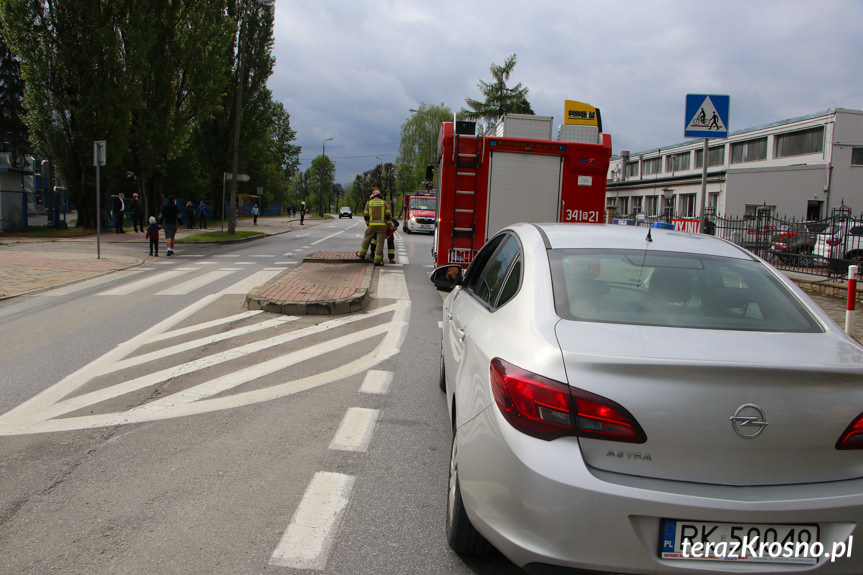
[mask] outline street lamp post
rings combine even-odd
[[[324,215],[324,163],[322,159],[321,168],[321,187],[320,216],[323,217]],[[325,150],[326,146],[326,142],[333,140],[335,138],[328,138],[323,141],[322,149],[322,153],[323,159],[326,159],[326,154]],[[329,193],[327,193],[327,201],[329,201]]]

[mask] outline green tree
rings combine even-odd
[[[335,165],[328,156],[320,155],[312,160],[309,170],[308,186],[312,192],[307,200],[307,207],[311,210],[316,210],[322,218],[329,208],[329,203],[331,198],[332,184],[335,173]]]
[[[425,175],[427,166],[436,162],[437,146],[441,123],[453,119],[452,111],[443,104],[435,106],[428,106],[424,103],[402,124],[398,156],[396,160],[398,167],[394,185],[398,195],[424,188]]]
[[[289,114],[281,102],[275,102],[272,116],[273,124],[271,131],[271,138],[272,150],[279,168],[280,190],[282,190],[281,201],[285,202],[289,199],[287,195],[288,184],[299,169],[299,158],[302,148],[290,143],[296,140],[296,131],[291,128]]]
[[[79,226],[95,226],[95,171],[92,165],[93,140],[108,140],[108,166],[102,171],[108,187],[129,186],[140,191],[153,213],[166,193],[175,193],[189,199],[220,196],[223,173],[229,170],[233,137],[233,117],[238,87],[242,87],[241,107],[243,114],[240,163],[243,172],[254,174],[250,185],[261,186],[275,195],[284,194],[286,177],[295,167],[288,144],[292,136],[286,111],[274,102],[265,84],[273,69],[272,46],[273,9],[268,3],[255,0],[230,0],[220,3],[209,0],[117,0],[95,3],[90,0],[0,0],[0,27],[12,51],[21,58],[22,77],[27,86],[23,101],[33,146],[40,155],[50,158],[79,210]]]
[[[138,190],[151,212],[158,211],[170,175],[175,183],[178,175],[169,173],[170,166],[183,171],[183,164],[174,161],[184,156],[196,126],[216,114],[222,103],[222,96],[229,78],[230,64],[229,48],[234,29],[232,20],[221,5],[205,0],[187,0],[173,2],[125,0],[128,7],[121,12],[123,32],[122,50],[128,65],[128,83],[134,87],[129,153],[130,167],[135,174]],[[182,172],[179,177],[185,181],[188,175]],[[191,194],[182,194],[189,200]]]
[[[9,49],[3,37],[3,30],[0,26],[0,141],[10,144],[11,160],[12,166],[21,166],[25,155],[31,151],[27,127],[24,121],[24,110],[23,103],[25,84],[21,77],[20,62]]]
[[[517,56],[513,53],[502,66],[492,63],[490,69],[493,79],[491,83],[479,80],[478,87],[485,100],[465,99],[469,109],[462,108],[461,112],[466,119],[484,120],[490,125],[494,124],[499,118],[508,113],[535,114],[527,99],[528,89],[520,83],[508,88],[507,83],[517,62]]]
[[[122,26],[117,17],[120,2],[92,2],[88,0],[65,0],[61,2],[39,2],[24,0],[0,0],[0,25],[13,52],[21,58],[21,73],[27,87],[23,100],[32,144],[40,155],[50,158],[78,209],[79,225],[95,226],[95,193],[93,161],[93,141],[108,140],[108,169],[115,168],[122,162],[129,137],[131,104],[134,98],[122,49]]]

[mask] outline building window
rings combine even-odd
[[[617,209],[616,212],[616,216],[620,217],[624,215],[628,214],[628,197],[617,197],[615,204]]]
[[[628,162],[626,165],[626,178],[638,178],[639,174],[639,162],[636,161],[632,162]]]
[[[776,135],[774,139],[774,144],[775,150],[774,155],[776,158],[809,154],[821,153],[823,149],[823,143],[824,131],[823,127],[809,129],[783,134]]]
[[[725,145],[709,148],[708,153],[708,167],[721,166],[725,164]],[[695,168],[698,169],[702,168],[702,163],[703,149],[699,149],[695,151]]]
[[[658,196],[644,196],[644,207],[643,212],[647,215],[653,216],[658,215],[657,207],[658,203],[657,200]]]
[[[680,153],[667,156],[666,167],[666,172],[673,172],[685,170],[690,170],[690,158],[691,154],[688,152]]]
[[[731,163],[733,164],[763,160],[766,160],[767,137],[732,144],[731,155],[732,153]]]
[[[660,173],[661,169],[661,158],[657,157],[657,158],[646,159],[642,161],[642,172],[644,176],[656,174]]]
[[[851,161],[851,165],[855,165],[859,166],[863,165],[863,147],[859,147],[855,148],[852,148]]]
[[[695,216],[696,196],[695,194],[679,194],[679,208],[681,217],[688,217],[690,218]]]

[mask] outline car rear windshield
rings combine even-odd
[[[556,310],[561,317],[572,320],[677,327],[753,331],[814,333],[824,330],[809,310],[758,261],[676,253],[615,250],[549,250]]]

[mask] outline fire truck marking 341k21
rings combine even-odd
[[[583,103],[567,100],[566,123],[559,127],[557,140],[552,139],[552,117],[515,114],[505,115],[497,125],[495,135],[477,135],[475,122],[442,122],[438,143],[436,176],[438,193],[437,222],[433,251],[436,266],[455,264],[466,266],[487,239],[508,225],[519,222],[581,222],[600,223],[604,221],[607,172],[612,151],[610,134],[602,133],[599,110]]]

